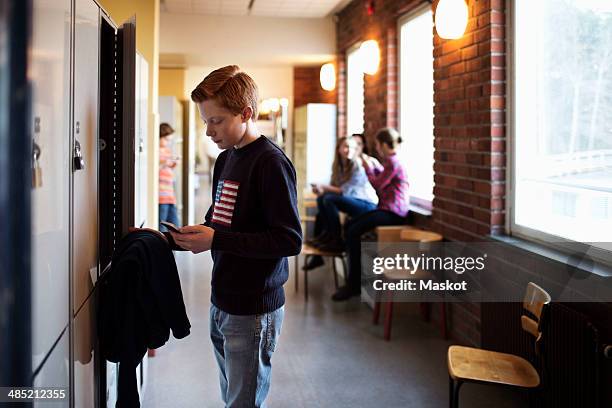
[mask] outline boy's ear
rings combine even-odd
[[[243,121],[245,122],[252,118],[253,114],[253,110],[251,106],[248,106],[244,108],[241,115]]]

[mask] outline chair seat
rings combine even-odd
[[[494,383],[514,386],[526,388],[534,388],[539,386],[540,380],[538,373],[530,363],[521,357],[509,354],[461,346],[450,346],[448,350],[448,368],[450,376],[455,380],[464,381]]]
[[[393,269],[385,271],[383,275],[386,280],[417,280],[430,279],[434,276],[428,271],[418,268],[413,275],[410,271],[403,269]]]
[[[306,255],[312,255],[338,257],[340,257],[344,255],[344,251],[337,252],[325,251],[315,247],[308,244],[303,244],[302,247],[301,254]]]

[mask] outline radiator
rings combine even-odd
[[[481,308],[482,318],[482,342],[484,348],[521,355],[533,363],[542,376],[542,388],[534,395],[533,406],[545,408],[604,408],[604,391],[610,389],[610,383],[603,389],[603,349],[597,329],[586,316],[572,309],[570,305],[553,303],[549,309],[548,323],[544,328],[542,359],[536,358],[533,337],[522,330],[520,326],[520,316],[523,312],[521,303],[483,303]]]

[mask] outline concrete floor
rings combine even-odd
[[[368,306],[357,299],[338,304],[329,300],[334,288],[330,267],[325,266],[309,274],[309,302],[304,302],[302,288],[296,295],[293,284],[293,267],[291,261],[289,282],[285,286],[287,298],[285,318],[279,344],[273,358],[272,384],[267,403],[268,408],[295,407],[395,407],[436,408],[448,406],[448,377],[446,365],[446,349],[451,342],[440,339],[439,328],[421,320],[416,304],[398,304],[394,313],[394,324],[391,342],[384,341],[381,325],[373,326],[371,322],[372,313]],[[172,339],[157,351],[157,356],[149,360],[148,384],[142,404],[144,408],[180,407],[187,408],[221,407],[216,364],[208,334],[208,310],[209,306],[211,261],[209,254],[176,253],[184,297],[192,328],[191,334],[183,340]],[[461,389],[461,407],[487,408],[491,407],[504,408],[527,406],[526,394],[522,391],[497,387],[468,384]],[[210,189],[204,188],[205,195],[199,195],[199,208],[205,207]],[[205,213],[200,209],[196,209],[198,214]]]

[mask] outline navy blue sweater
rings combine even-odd
[[[211,302],[225,312],[238,315],[247,315],[271,312],[285,304],[283,285],[288,279],[288,262],[286,257],[299,254],[302,243],[302,233],[297,206],[296,175],[293,165],[280,148],[262,135],[255,141],[239,149],[228,149],[220,154],[215,164],[212,191],[213,203],[207,213],[205,225],[212,227],[215,231],[211,249],[213,262]]]

